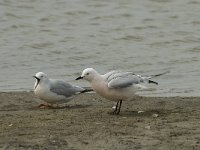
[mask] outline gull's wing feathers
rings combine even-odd
[[[122,77],[118,77],[114,79],[109,82],[108,83],[108,87],[111,88],[125,88],[133,85],[134,84],[138,84],[139,82],[139,80],[135,78],[136,79],[132,78]]]
[[[124,88],[134,85],[132,84],[137,84],[141,82],[143,82],[142,78],[141,78],[133,73],[131,72],[114,71],[113,71],[112,71],[108,73],[107,72],[107,76],[106,80],[108,84],[108,87],[111,88]]]
[[[110,72],[105,75],[106,76],[106,80],[108,84],[108,87],[111,88],[124,88],[134,85],[132,84],[137,84],[145,82],[149,83],[158,84],[158,83],[151,80],[147,78],[143,77],[139,75],[137,75],[132,72],[113,71]]]
[[[82,87],[75,86],[65,82],[66,81],[58,80],[51,80],[50,85],[50,91],[56,93],[58,95],[62,95],[68,98],[69,97],[70,97],[78,93],[80,93],[84,91],[86,89],[80,88]]]
[[[105,79],[108,83],[109,82],[114,79],[120,77],[125,77],[135,75],[133,72],[125,72],[114,70],[115,71],[111,71],[105,74],[104,77],[105,75]]]

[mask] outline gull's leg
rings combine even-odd
[[[57,102],[56,104],[56,108],[59,108],[59,104]]]
[[[41,104],[36,107],[42,108],[40,107],[45,107],[49,104]]]
[[[39,108],[43,108],[41,107],[46,108],[52,108],[52,105],[48,104],[41,104],[37,107]]]
[[[117,112],[115,113],[118,115],[120,111],[122,103],[122,100],[120,100],[119,103],[119,107]]]
[[[115,107],[115,111],[114,109],[113,114],[115,114],[117,112],[119,101],[118,101]]]
[[[116,107],[117,101],[116,103],[115,101],[112,107],[113,111]]]

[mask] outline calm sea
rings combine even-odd
[[[200,10],[200,0],[147,0],[143,1],[133,0],[60,0],[56,1],[44,0],[1,0],[0,7],[0,91],[17,91],[32,90],[35,81],[32,76],[37,72],[42,71],[46,73],[49,77],[63,79],[72,83],[85,86],[90,85],[85,81],[80,82],[73,80],[81,74],[82,70],[88,67],[93,67],[102,74],[114,69],[118,69],[126,71],[132,71],[139,74],[148,75],[170,71],[169,74],[153,79],[159,83],[155,90],[150,91],[140,92],[141,95],[150,96],[200,96]]]

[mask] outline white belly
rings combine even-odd
[[[94,84],[93,82],[92,86],[94,90],[95,91],[100,95],[105,98],[113,101],[125,100],[130,98],[134,96],[134,91],[133,87],[122,88],[114,89],[108,88],[106,83],[104,82],[103,82],[99,84]]]

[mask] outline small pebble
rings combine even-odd
[[[138,111],[138,115],[140,113],[144,113],[144,111]]]
[[[151,126],[145,126],[145,130],[146,129],[150,130],[151,128]]]
[[[152,116],[155,118],[159,116],[158,114],[153,114]]]

